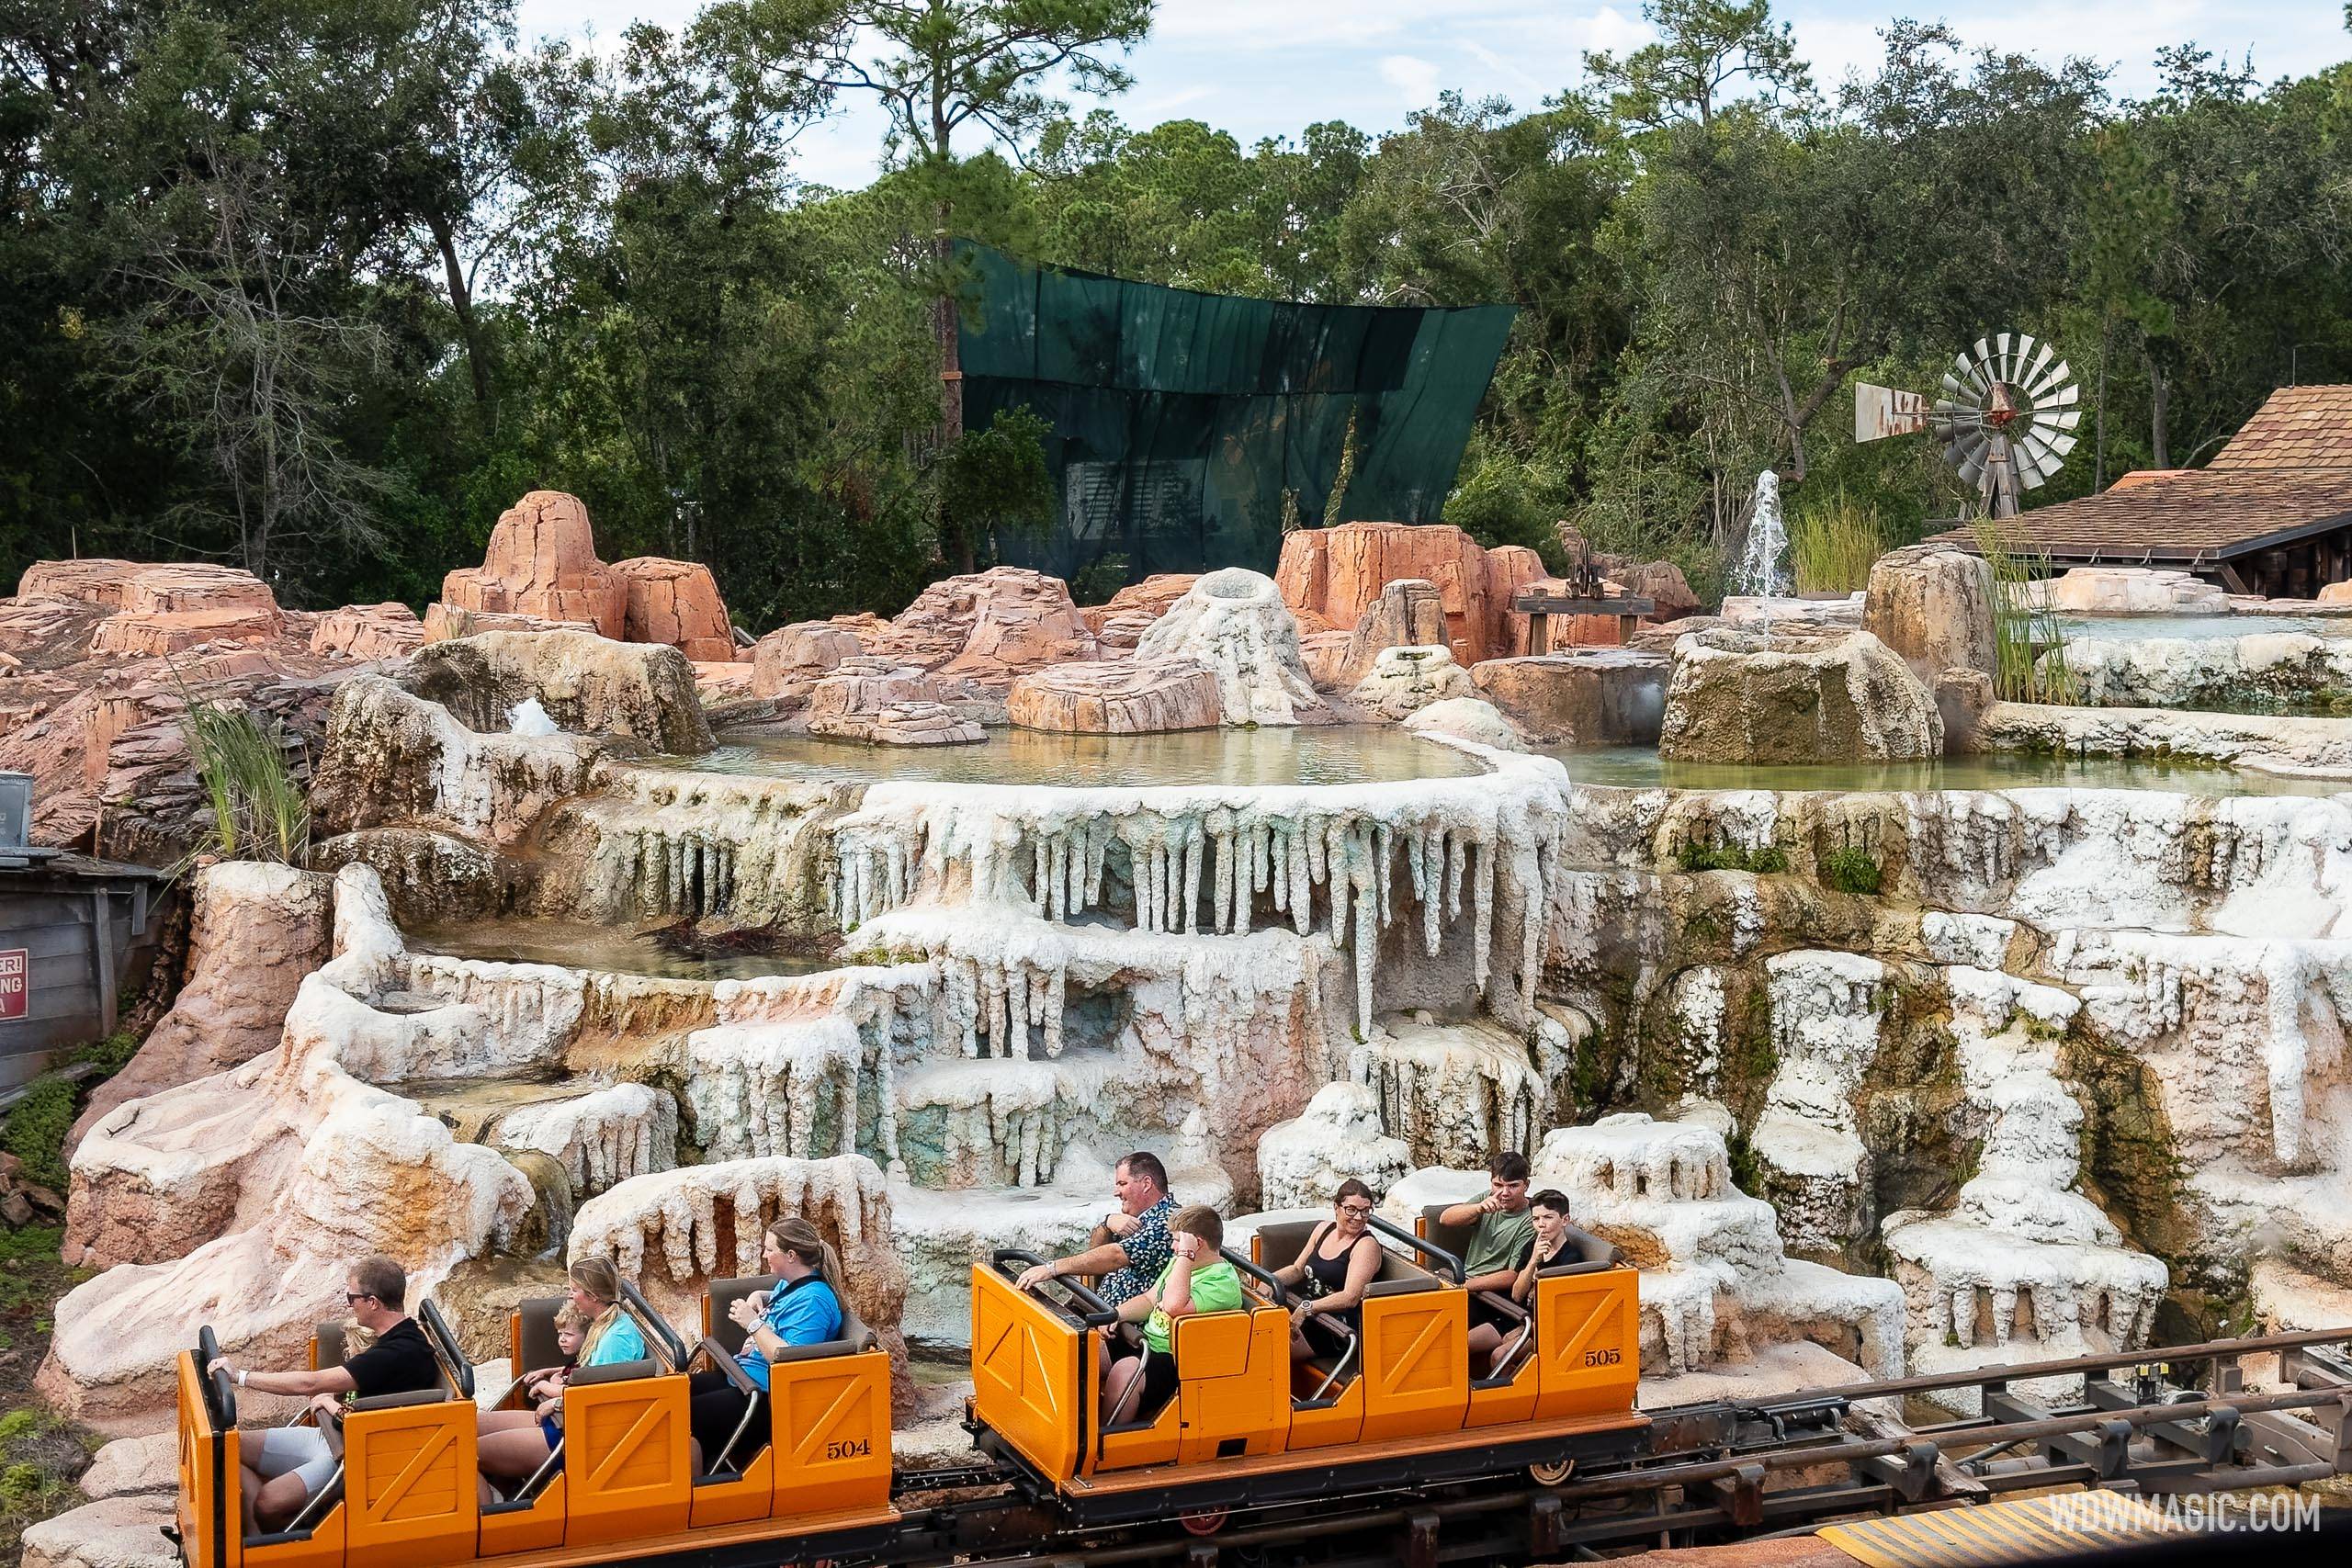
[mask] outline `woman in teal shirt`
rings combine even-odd
[[[610,1259],[591,1258],[574,1263],[569,1271],[571,1303],[588,1324],[577,1364],[582,1369],[648,1359],[649,1353],[641,1330],[620,1299],[620,1279]],[[559,1386],[548,1391],[535,1409],[492,1411],[479,1418],[478,1462],[485,1476],[511,1480],[528,1479],[544,1464],[560,1438],[562,1389]]]

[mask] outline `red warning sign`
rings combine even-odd
[[[0,1021],[22,1019],[28,1015],[29,989],[28,949],[0,950]]]

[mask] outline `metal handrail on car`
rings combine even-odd
[[[1077,1314],[1087,1326],[1102,1326],[1119,1320],[1115,1310],[1096,1292],[1065,1276],[1056,1276],[1052,1282],[1073,1297],[1082,1310]],[[991,1252],[991,1265],[1009,1280],[1018,1276],[1008,1265],[1018,1264],[1023,1269],[1046,1265],[1048,1260],[1024,1249],[1001,1248]]]
[[[1416,1251],[1450,1272],[1453,1284],[1461,1285],[1465,1281],[1466,1275],[1463,1260],[1454,1254],[1374,1214],[1366,1219],[1371,1229]]]
[[[670,1371],[684,1371],[691,1356],[682,1338],[665,1318],[654,1309],[633,1282],[622,1280],[620,1286],[622,1302],[642,1328],[650,1329],[666,1354]]]
[[[1289,1292],[1275,1275],[1247,1257],[1229,1248],[1220,1248],[1220,1257],[1266,1288],[1276,1306],[1289,1305]]]
[[[419,1303],[418,1318],[440,1355],[460,1398],[470,1400],[476,1396],[473,1366],[459,1347],[454,1330],[435,1303],[428,1299]]]
[[[214,1368],[221,1354],[216,1333],[208,1324],[199,1327],[198,1349],[200,1386],[204,1393],[217,1430],[225,1431],[234,1429],[238,1422],[234,1385],[227,1371]]]

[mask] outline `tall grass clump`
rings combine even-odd
[[[249,710],[217,704],[184,692],[187,705],[181,724],[209,808],[209,834],[198,852],[216,853],[225,858],[274,861],[299,866],[308,862],[312,823],[305,794],[288,764],[283,733],[274,721],[266,728]]]
[[[1842,487],[1794,513],[1789,527],[1790,554],[1795,589],[1798,593],[1846,593],[1867,587],[1871,567],[1887,547],[1886,531],[1875,509],[1848,493]]]
[[[2001,700],[2071,705],[2080,699],[2080,685],[2066,664],[2063,631],[2053,612],[2033,592],[2033,584],[2051,574],[2049,559],[2037,552],[2012,552],[1995,520],[1979,516],[1973,525],[1980,552],[1991,569],[1997,668],[1996,674],[1996,692]]]

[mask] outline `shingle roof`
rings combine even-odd
[[[2290,387],[2278,389],[2211,460],[2213,469],[2352,468],[2352,385]]]
[[[2346,466],[2284,469],[2244,465],[2225,470],[2217,467],[2154,476],[2091,497],[2030,510],[2003,526],[2018,548],[2069,562],[2199,562],[2232,558],[2334,527],[2352,525],[2352,463]],[[1965,527],[1939,536],[1938,541],[1973,549],[1974,533]]]

